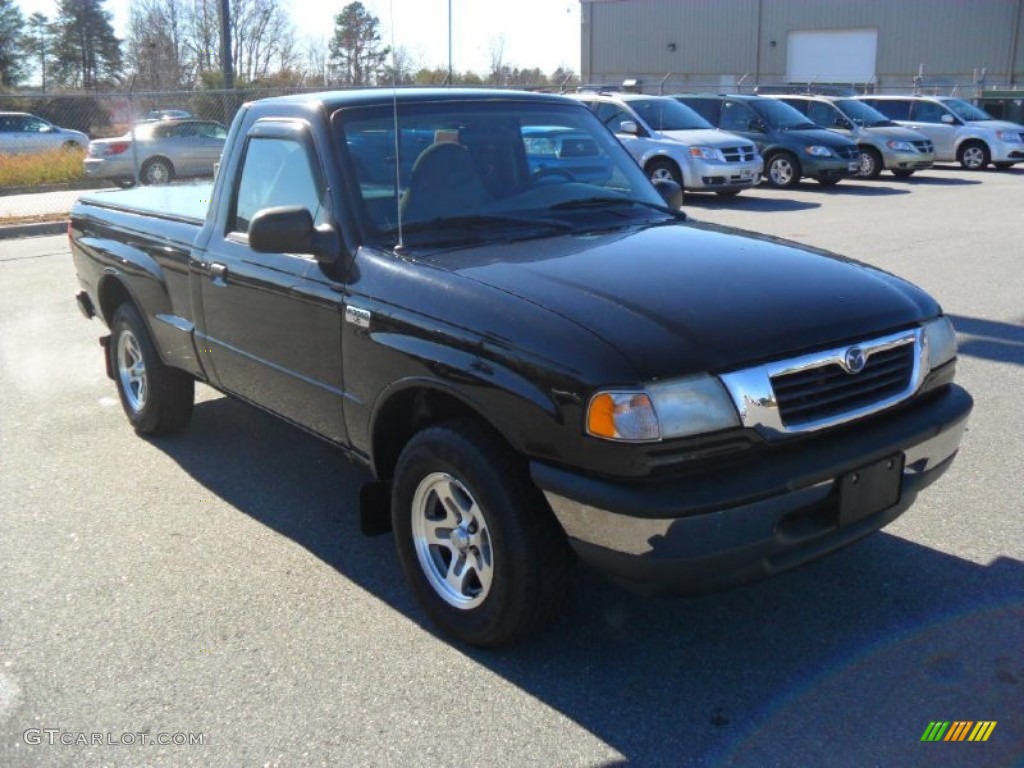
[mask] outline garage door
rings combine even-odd
[[[789,33],[787,49],[787,81],[794,83],[865,83],[874,82],[877,46],[877,29],[845,29],[841,30],[820,30],[794,31]]]

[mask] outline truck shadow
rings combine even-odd
[[[687,599],[640,598],[607,584],[593,572],[581,571],[564,617],[550,632],[524,647],[488,652],[462,647],[457,650],[581,726],[623,756],[622,764],[728,766],[799,765],[856,764],[920,765],[921,734],[932,719],[989,719],[1001,721],[985,751],[986,764],[1010,764],[1019,754],[1021,688],[1024,683],[1024,565],[1009,558],[979,565],[883,532],[827,559],[769,581],[721,594]],[[349,580],[433,632],[406,589],[389,536],[366,538],[359,533],[358,492],[365,475],[321,442],[244,404],[223,397],[198,404],[189,432],[153,443],[219,498],[301,546]],[[945,515],[924,501],[915,514]]]
[[[715,195],[695,194],[686,194],[683,210],[706,208],[711,209],[719,209],[727,207],[735,207],[740,208],[744,211],[769,213],[799,211],[820,208],[822,204],[805,202],[782,198],[770,198],[744,193],[732,198],[722,198]]]
[[[1018,324],[1014,324],[956,315],[950,315],[958,336],[960,354],[999,362],[1003,362],[1024,366],[1024,316]]]

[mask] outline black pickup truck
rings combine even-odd
[[[190,419],[196,380],[257,406],[325,439],[371,470],[363,496],[363,529],[391,526],[404,572],[425,613],[456,639],[485,646],[515,642],[557,616],[577,557],[647,591],[700,592],[763,578],[841,548],[894,520],[952,463],[972,408],[971,396],[954,383],[956,335],[934,299],[906,281],[863,264],[788,242],[686,220],[671,183],[657,189],[585,105],[559,96],[495,91],[410,89],[297,95],[247,104],[234,119],[214,185],[143,189],[85,195],[73,209],[70,236],[83,313],[106,323],[106,365],[134,430],[143,435],[178,431]]]

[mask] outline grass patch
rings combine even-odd
[[[71,150],[57,149],[39,153],[20,155],[0,155],[0,187],[16,187],[63,183],[85,179],[83,163],[85,153],[80,150]]]

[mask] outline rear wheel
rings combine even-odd
[[[111,325],[112,332],[109,346],[110,364],[123,408],[130,422],[139,434],[164,434],[182,429],[190,420],[194,398],[194,379],[184,372],[164,365],[156,351],[144,322],[135,307],[125,302],[115,311]]]
[[[799,163],[795,156],[787,152],[778,152],[767,159],[765,165],[765,175],[769,185],[778,188],[790,188],[799,183],[802,174]]]
[[[862,178],[874,179],[878,177],[881,172],[883,165],[881,154],[876,149],[869,147],[865,147],[860,150],[860,154],[858,160],[858,176]]]
[[[960,148],[958,152],[958,160],[963,168],[970,170],[980,170],[985,168],[990,162],[990,154],[988,148],[984,143],[976,141],[970,141],[964,143]]]
[[[510,644],[538,631],[557,617],[568,587],[572,555],[562,531],[538,489],[530,481],[526,462],[484,425],[462,420],[426,428],[412,438],[401,454],[395,472],[392,494],[392,522],[399,559],[414,595],[427,615],[446,633],[464,642],[484,647]]]
[[[148,161],[141,169],[140,177],[143,184],[150,185],[156,185],[167,184],[173,179],[174,175],[173,167],[169,161],[161,158],[157,158]]]

